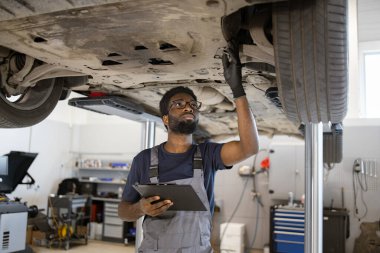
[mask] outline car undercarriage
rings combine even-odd
[[[59,99],[66,99],[71,90],[89,97],[96,95],[121,96],[139,105],[148,113],[159,116],[158,103],[165,91],[175,86],[183,85],[191,88],[203,104],[196,139],[223,139],[237,134],[237,118],[231,90],[224,80],[221,58],[228,40],[237,39],[240,45],[240,56],[243,66],[243,84],[260,134],[271,136],[277,134],[300,136],[299,125],[308,122],[338,123],[342,121],[347,109],[347,63],[346,0],[270,1],[222,1],[218,0],[176,1],[108,1],[104,0],[72,1],[24,1],[0,3],[0,126],[9,128],[30,126],[39,122],[48,116]]]

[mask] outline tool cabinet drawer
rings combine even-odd
[[[123,221],[117,216],[111,215],[105,215],[104,220],[104,224],[121,225],[119,226],[123,225]]]
[[[118,239],[122,238],[123,232],[123,227],[122,225],[118,225],[104,224],[104,231],[103,236],[108,237],[114,238],[118,238]]]

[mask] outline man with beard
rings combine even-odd
[[[224,76],[232,91],[235,101],[238,120],[239,141],[232,141],[222,144],[210,142],[194,145],[192,136],[197,126],[201,104],[190,89],[182,86],[171,89],[163,97],[160,102],[160,110],[163,122],[168,132],[168,137],[167,141],[153,148],[144,150],[134,158],[119,208],[119,217],[127,221],[134,221],[145,215],[143,226],[143,240],[138,252],[158,252],[162,253],[187,252],[202,253],[213,252],[210,244],[211,220],[214,208],[214,195],[213,190],[215,173],[219,170],[229,169],[235,164],[257,153],[258,149],[258,137],[255,122],[250,110],[242,84],[241,66],[236,43],[229,43],[226,54],[223,56]],[[140,184],[157,183],[170,183],[191,185],[195,190],[203,203],[208,211],[172,211],[168,210],[173,204],[171,200],[160,200],[159,195],[142,199],[132,186],[136,183]]]

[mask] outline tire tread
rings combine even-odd
[[[347,51],[346,12],[347,4],[346,0],[298,0],[287,2],[282,2],[274,4],[273,18],[276,71],[279,91],[283,106],[288,118],[299,123],[312,123],[325,122],[339,123],[344,119],[347,109]]]

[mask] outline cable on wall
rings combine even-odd
[[[364,201],[364,197],[363,193],[368,191],[368,187],[367,180],[366,176],[362,173],[360,172],[362,171],[361,166],[361,160],[357,158],[354,162],[353,167],[353,180],[354,200],[354,215],[359,221],[364,218],[367,214],[368,212],[368,208],[366,202]],[[357,201],[358,195],[359,191],[360,193],[360,198],[362,203],[364,207],[364,213],[363,215],[359,215],[359,209]]]
[[[330,171],[333,169],[334,169],[334,168],[336,164],[334,163],[324,163],[323,168],[324,168],[323,179],[324,183],[326,183],[328,179]]]
[[[252,170],[253,182],[252,191],[253,198],[254,200],[257,199],[259,205],[260,204],[263,208],[264,206],[261,200],[261,195],[257,190],[256,175],[260,173],[267,172],[268,172],[270,167],[270,163],[269,154],[275,152],[272,150],[262,149],[261,148],[255,156],[253,161]],[[267,154],[267,156],[261,161],[260,165],[260,169],[258,172],[256,169],[256,163],[257,157],[260,152],[266,152]]]
[[[262,203],[261,196],[257,191],[256,177],[257,173],[268,172],[270,167],[270,162],[269,155],[274,152],[273,150],[261,149],[260,149],[256,155],[255,155],[253,163],[253,169],[252,167],[253,173],[253,187],[252,191],[254,199],[257,203],[256,208],[256,218],[255,227],[252,240],[248,248],[252,248],[256,240],[259,223],[259,216],[260,210],[259,206],[264,207],[264,204]],[[260,171],[256,172],[256,161],[257,157],[260,152],[266,152],[267,156],[261,161],[260,166]]]
[[[252,241],[250,245],[251,249],[256,239],[259,221],[259,206],[264,207],[264,206],[261,200],[261,195],[257,192],[256,179],[256,175],[260,173],[267,172],[269,169],[270,165],[269,154],[274,152],[273,150],[261,149],[260,149],[256,155],[254,157],[250,175],[251,174],[253,177],[252,184],[253,184],[252,188],[253,200],[256,200],[257,206],[256,217],[256,221],[255,228]],[[229,225],[236,213],[241,203],[249,181],[247,177],[244,183],[243,189],[239,199],[221,234],[221,240],[223,240],[226,231]],[[256,166],[257,156],[258,156],[260,152],[267,152],[268,156],[263,159],[260,164],[260,170],[256,170]]]
[[[220,240],[222,241],[224,237],[226,231],[231,221],[235,215],[240,205],[244,195],[244,193],[247,187],[248,181],[249,183],[248,177],[247,177],[244,184],[242,192],[240,195],[240,197],[230,217],[228,220],[226,225],[223,230],[221,234]]]
[[[260,213],[259,202],[258,204],[257,202],[256,209],[256,221],[255,228],[252,241],[250,244],[250,247],[248,248],[252,248],[256,239],[258,229],[259,219],[259,211]],[[257,201],[258,202],[258,199],[256,199]]]

